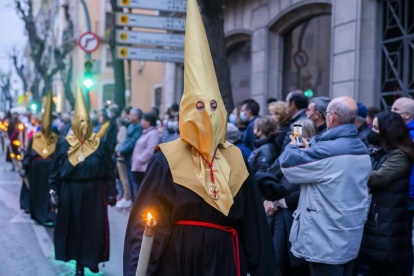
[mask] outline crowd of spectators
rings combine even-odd
[[[272,235],[278,265],[283,275],[412,275],[413,257],[412,230],[414,211],[414,100],[407,98],[398,98],[390,110],[381,112],[375,107],[368,108],[348,97],[330,99],[326,97],[307,98],[301,91],[291,91],[283,102],[270,98],[264,111],[260,112],[260,106],[254,99],[248,99],[239,104],[228,116],[227,140],[239,148],[255,177],[263,199],[263,207],[268,219],[269,229]],[[179,106],[174,103],[161,118],[157,107],[145,114],[141,109],[128,107],[121,110],[115,104],[91,113],[94,131],[106,143],[113,153],[118,179],[118,208],[130,208],[138,193],[146,169],[156,145],[179,139]],[[71,114],[56,114],[52,129],[62,137],[71,133]],[[27,115],[28,135],[39,130],[40,117]],[[9,136],[16,135],[15,127],[21,119],[16,113],[10,117]],[[293,134],[293,125],[302,127],[303,145],[299,145]]]

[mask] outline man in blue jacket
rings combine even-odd
[[[253,150],[253,146],[254,134],[253,132],[254,128],[254,124],[255,120],[259,117],[260,106],[259,105],[256,101],[252,99],[249,99],[244,101],[241,109],[240,116],[241,120],[244,122],[248,122],[248,125],[244,133],[243,138],[242,140],[245,146],[251,151]]]
[[[136,143],[142,134],[143,129],[141,124],[141,120],[143,113],[140,109],[132,108],[129,114],[129,121],[130,123],[127,130],[127,136],[124,142],[120,148],[117,154],[119,156],[123,156],[125,161],[125,165],[127,170],[128,181],[130,193],[132,201],[134,201],[136,196],[138,192],[138,186],[135,180],[135,178],[131,170],[131,157]]]
[[[354,123],[358,113],[356,101],[348,97],[340,97],[330,103],[325,113],[328,131],[312,139],[309,145],[304,139],[305,147],[304,151],[297,146],[295,139],[291,136],[291,142],[280,157],[281,168],[288,181],[293,184],[302,184],[300,194],[299,205],[293,215],[294,219],[290,235],[292,246],[291,251],[296,257],[304,259],[309,262],[311,275],[338,276],[352,276],[353,263],[358,254],[363,233],[368,201],[368,191],[367,184],[371,171],[371,163],[367,148],[358,137],[358,131]]]
[[[409,129],[410,135],[414,141],[414,100],[406,97],[404,97],[396,100],[393,105],[391,111],[399,114],[404,120],[406,124]],[[409,231],[408,229],[409,236],[409,240],[412,241],[412,233],[414,210],[414,164],[413,162],[412,167],[410,181],[410,197],[409,210],[410,214],[409,219]],[[411,241],[407,249],[408,257],[412,259],[413,253],[413,245]]]

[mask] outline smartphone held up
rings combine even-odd
[[[304,146],[303,143],[302,129],[302,125],[295,124],[293,127],[293,131],[292,134],[296,142],[299,147],[303,147]]]

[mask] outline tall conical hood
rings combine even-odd
[[[92,133],[92,125],[86,104],[79,84],[78,82],[77,86],[77,90],[75,106],[75,111],[74,118],[72,124],[72,129],[77,138],[81,140],[82,141],[84,141],[90,137]]]
[[[197,2],[196,0],[188,0],[186,25],[185,42],[184,93],[180,107],[180,129],[181,139],[190,144],[195,148],[211,163],[215,150],[219,144],[223,144],[226,140],[227,114],[220,92],[212,58],[205,30]],[[197,102],[203,102],[205,107],[204,110],[197,110]],[[212,100],[217,103],[217,109],[212,111],[211,104]]]
[[[45,110],[42,116],[41,128],[41,132],[42,132],[45,138],[49,137],[50,133],[51,133],[52,121],[52,103],[53,105],[52,91],[50,90],[46,99],[45,107],[44,110]]]

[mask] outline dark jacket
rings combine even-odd
[[[317,126],[318,132],[319,136],[320,135],[326,132],[327,130],[327,126],[325,122],[324,124],[319,126],[318,128]]]
[[[60,136],[65,137],[67,135],[71,128],[71,121],[67,121],[69,122],[65,122],[62,128],[59,133]]]
[[[118,128],[117,130],[116,119],[118,118],[113,118],[111,121],[109,126],[104,135],[103,139],[107,144],[112,154],[114,152],[116,144],[117,144],[117,136]]]
[[[255,137],[253,132],[254,128],[254,123],[257,118],[259,118],[259,116],[256,116],[250,121],[245,131],[244,131],[242,140],[245,145],[249,150],[253,150],[254,146],[253,145],[254,136]]]
[[[358,138],[368,147],[369,145],[367,137],[371,130],[372,129],[369,129],[367,124],[365,121],[358,129]]]
[[[253,141],[254,149],[250,155],[248,161],[254,174],[259,171],[265,171],[269,168],[276,158],[276,146],[274,142],[274,137],[265,137],[267,138],[260,139]]]
[[[286,135],[291,129],[289,124],[286,125],[278,128],[278,130],[279,134],[276,136],[275,141],[277,157],[281,154],[282,150],[282,149]]]
[[[128,157],[131,156],[135,147],[136,142],[140,137],[142,134],[143,129],[141,123],[139,123],[135,125],[131,123],[128,127],[127,132],[127,136],[119,151],[121,155]]]
[[[291,123],[289,127],[289,131],[286,132],[284,140],[282,146],[281,152],[283,152],[285,148],[291,141],[290,137],[288,137],[292,134],[291,130],[294,124],[299,121],[307,119],[306,113],[306,109],[303,109],[297,113],[290,121]]]
[[[384,261],[388,263],[393,263],[400,262],[406,255],[407,249],[408,233],[407,229],[411,229],[408,224],[409,184],[411,169],[410,163],[406,155],[400,150],[395,150],[387,154],[381,149],[376,149],[371,151],[371,155],[373,167],[368,184],[372,196],[372,200],[367,222],[364,229],[364,233],[361,248],[361,253],[368,256],[376,261]]]
[[[290,183],[284,176],[280,166],[279,158],[277,158],[273,164],[269,168],[265,173],[261,172],[256,173],[256,177],[262,197],[270,201],[275,201],[284,198],[288,209],[296,210],[299,201],[300,191],[300,185]]]
[[[251,150],[247,148],[241,140],[239,140],[233,143],[233,144],[240,149],[241,152],[243,157],[247,160],[250,156],[251,152]]]

